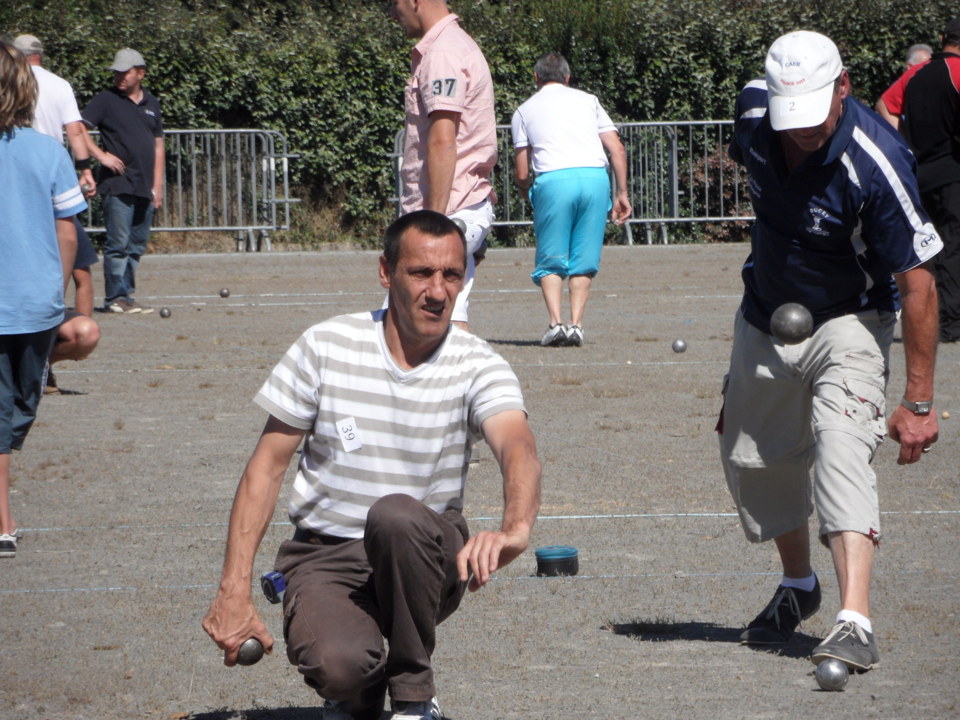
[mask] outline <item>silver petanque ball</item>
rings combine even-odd
[[[220,297],[225,298],[229,297],[230,295],[230,289],[225,287],[220,289],[219,293]]]
[[[248,638],[240,647],[237,658],[238,665],[249,666],[255,664],[263,657],[264,649],[261,643],[255,638]]]
[[[169,318],[171,315],[171,311],[168,307],[164,307],[160,309],[159,313],[161,318]]]
[[[785,303],[777,308],[771,316],[770,324],[771,332],[778,340],[788,345],[797,344],[811,336],[813,329],[813,317],[809,310],[804,306],[798,303]]]
[[[687,348],[686,342],[682,339],[675,339],[672,344],[672,348],[675,353],[680,353],[684,352]]]
[[[829,658],[819,663],[815,671],[815,677],[820,688],[827,691],[840,691],[844,689],[849,679],[849,671],[845,663],[838,659],[834,658]]]

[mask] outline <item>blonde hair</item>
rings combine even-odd
[[[33,73],[27,60],[12,44],[6,41],[0,41],[0,133],[6,134],[16,127],[23,127],[32,125],[37,94],[37,86]]]

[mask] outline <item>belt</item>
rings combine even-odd
[[[321,534],[297,527],[293,537],[293,541],[309,543],[317,545],[336,545],[356,539],[351,538]]]

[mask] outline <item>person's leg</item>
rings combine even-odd
[[[0,335],[0,534],[12,535],[17,528],[9,502],[11,451],[20,449],[35,419],[37,408],[42,397],[46,365],[56,334],[56,327],[35,333],[10,335]]]
[[[572,325],[581,326],[585,307],[589,296],[592,279],[598,272],[608,212],[611,206],[609,178],[604,168],[578,168],[580,193],[570,232],[569,262],[568,266]]]
[[[550,326],[553,327],[562,323],[562,299],[563,279],[558,275],[554,274],[550,274],[540,278],[540,286],[548,313]]]
[[[838,657],[851,667],[863,670],[873,667],[879,659],[871,622],[869,597],[875,544],[880,538],[880,516],[876,477],[870,465],[886,431],[884,415],[889,348],[892,342],[895,319],[892,313],[865,312],[832,320],[823,326],[813,338],[824,346],[821,352],[823,371],[817,374],[814,384],[814,420],[817,443],[814,494],[820,525],[820,535],[830,548],[838,580],[841,607],[834,630],[814,651],[812,658]]]
[[[571,310],[571,324],[577,326],[582,326],[583,313],[588,300],[592,279],[589,275],[571,275],[568,281]]]
[[[570,193],[574,189],[566,181],[569,171],[561,170],[538,175],[530,191],[530,198],[534,214],[533,221],[536,240],[535,267],[531,277],[535,284],[540,284],[540,279],[548,275],[556,275],[562,279],[567,278],[570,246],[570,235],[574,214],[575,194]]]
[[[435,644],[435,627],[457,608],[466,586],[460,582],[456,565],[456,554],[463,547],[466,537],[466,525],[459,513],[451,512],[440,515],[410,496],[395,493],[377,501],[368,513],[364,544],[373,575],[383,634],[390,642],[386,670],[390,693],[394,703],[419,702],[428,700],[436,694],[431,659]]]
[[[777,548],[783,570],[783,575],[787,578],[801,579],[809,577],[812,572],[810,546],[809,526],[805,521],[800,527],[777,536],[774,541]]]
[[[938,299],[940,325],[939,336],[941,342],[960,342],[960,183],[952,183],[922,195],[923,206],[927,209],[944,244],[943,250],[934,257],[933,263]]]
[[[837,576],[840,594],[841,608],[859,613],[865,617],[870,618],[869,593],[875,544],[870,538],[860,533],[847,531],[828,534],[828,540]]]
[[[469,331],[468,321],[469,299],[475,279],[476,263],[474,255],[484,243],[491,229],[494,217],[492,204],[488,199],[472,206],[458,211],[450,215],[451,219],[460,220],[465,226],[464,232],[466,245],[467,265],[463,290],[458,294],[451,317],[452,321],[464,330]]]
[[[10,466],[11,454],[8,452],[0,452],[0,534],[11,535],[16,531],[16,526],[9,503],[10,475]]]
[[[103,197],[102,203],[106,233],[103,254],[104,289],[105,299],[104,306],[108,308],[114,301],[127,298],[131,290],[126,284],[130,232],[133,219],[133,199],[129,196],[114,196],[108,195]]]
[[[783,568],[783,577],[772,598],[741,634],[741,642],[753,645],[781,644],[788,641],[801,621],[816,612],[820,605],[820,587],[810,565],[808,518],[812,510],[809,474],[813,459],[813,439],[810,422],[810,397],[797,378],[795,354],[775,345],[769,336],[750,325],[738,311],[736,319],[730,369],[725,383],[723,408],[718,426],[722,462],[729,489],[740,514],[743,529],[750,542],[775,541]]]
[[[325,699],[342,702],[344,709],[360,720],[379,718],[384,706],[386,653],[379,624],[379,613],[362,541],[354,540],[330,544],[315,544],[291,540],[283,543],[278,553],[275,569],[283,574],[287,583],[284,599],[284,634],[289,662],[297,666],[306,683]]]
[[[11,452],[13,448],[13,428],[17,390],[15,375],[17,348],[17,336],[0,335],[0,534],[12,535],[16,528],[9,502]]]
[[[154,211],[152,201],[144,198],[135,198],[133,202],[133,213],[131,219],[128,247],[128,260],[125,271],[124,282],[131,300],[136,288],[136,272],[142,256],[146,253],[147,248],[150,237],[150,233]]]

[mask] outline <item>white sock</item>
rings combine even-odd
[[[784,575],[781,580],[781,586],[794,588],[808,592],[812,591],[816,585],[817,580],[816,575],[812,570],[810,574],[807,578],[791,578]]]
[[[855,611],[846,609],[842,609],[838,614],[835,621],[839,624],[840,623],[850,621],[854,622],[867,632],[872,633],[872,624],[870,619]]]

